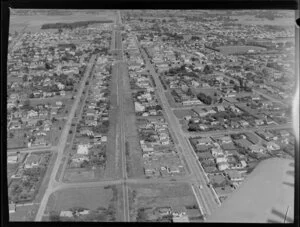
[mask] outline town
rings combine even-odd
[[[293,161],[295,155],[295,138],[292,117],[292,102],[296,88],[294,27],[286,24],[294,18],[290,11],[254,11],[140,10],[75,10],[62,16],[60,10],[14,10],[10,34],[7,68],[7,170],[10,221],[89,221],[108,222],[112,221],[135,222],[204,222],[241,187],[257,166],[265,160],[275,158]],[[36,20],[44,15],[45,19],[39,24],[15,22],[16,18]]]

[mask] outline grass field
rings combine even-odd
[[[9,214],[9,220],[15,222],[21,222],[34,221],[35,214],[37,209],[38,209],[38,205],[36,204],[32,204],[34,205],[24,206],[19,206],[16,208],[16,212],[14,213]]]
[[[61,190],[56,192],[50,196],[47,206],[46,211],[54,210],[58,211],[63,210],[67,210],[73,207],[80,206],[89,209],[96,209],[100,206],[108,208],[109,202],[112,197],[112,193],[111,189],[105,189],[102,187],[93,187],[93,188],[69,189]]]
[[[49,198],[45,213],[45,216],[48,216],[53,211],[59,214],[63,210],[69,210],[75,207],[80,207],[88,209],[92,211],[96,210],[100,207],[106,209],[110,209],[114,214],[116,221],[120,220],[120,213],[122,201],[120,191],[120,186],[106,186],[104,187],[77,188],[60,190],[52,194]]]
[[[23,129],[17,130],[10,130],[9,134],[8,132],[7,143],[7,149],[23,148],[27,148],[28,144],[27,143],[27,138],[24,137],[24,133],[27,133],[27,130]],[[11,132],[13,135],[13,137],[11,139],[9,135]]]
[[[130,207],[131,221],[135,221],[138,208],[145,208],[166,207],[189,206],[197,205],[197,203],[194,196],[191,188],[188,184],[182,183],[175,183],[171,184],[159,184],[153,185],[155,184],[143,185],[130,185],[129,189],[131,201],[130,199]]]
[[[82,182],[91,181],[95,180],[95,174],[93,170],[86,170],[83,168],[79,168],[77,169],[66,169],[66,170],[64,174],[64,181],[67,182]]]

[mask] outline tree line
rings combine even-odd
[[[51,23],[43,24],[41,27],[41,29],[73,29],[75,28],[88,26],[89,24],[102,23],[110,23],[114,22],[112,20],[98,21],[92,20],[94,21],[81,21],[70,23]]]

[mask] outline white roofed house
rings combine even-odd
[[[249,149],[252,153],[264,153],[265,152],[265,148],[263,146],[256,144],[254,144],[250,146]]]
[[[88,154],[90,146],[89,144],[79,144],[77,148],[77,154],[89,155]]]
[[[24,167],[27,169],[29,168],[38,167],[41,159],[41,156],[35,155],[31,155],[26,159]]]
[[[135,102],[135,111],[137,112],[141,112],[145,111],[145,106],[144,106],[138,102]]]
[[[276,143],[272,141],[268,142],[267,141],[266,146],[269,151],[279,150],[280,148],[280,146]]]

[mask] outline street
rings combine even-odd
[[[63,153],[65,148],[69,132],[69,131],[71,127],[72,120],[74,116],[84,89],[85,85],[85,83],[90,75],[92,69],[95,62],[96,56],[97,55],[92,55],[92,56],[89,62],[83,79],[81,82],[80,87],[76,96],[74,103],[70,112],[69,115],[68,119],[64,127],[57,147],[58,147],[57,152],[58,154],[56,158],[55,163],[51,172],[50,179],[48,183],[48,186],[40,204],[38,211],[35,218],[35,221],[41,221],[50,195],[51,195],[54,189],[57,185],[57,183],[55,183],[55,178],[63,157]]]

